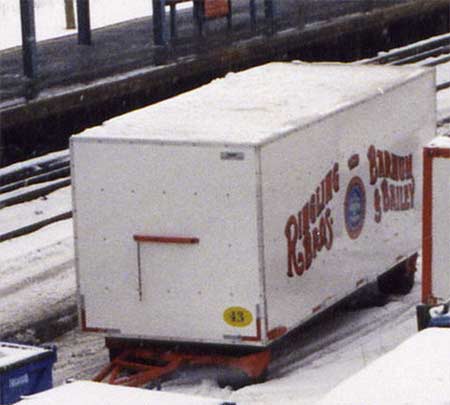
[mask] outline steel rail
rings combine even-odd
[[[16,194],[11,196],[7,196],[3,198],[0,198],[0,209],[24,202],[30,201],[37,198],[45,196],[52,192],[64,187],[69,186],[71,182],[70,178],[66,178],[68,179],[57,180],[46,185],[32,190],[28,190],[22,193]]]
[[[13,230],[0,235],[0,242],[9,240],[32,233],[48,225],[64,220],[72,218],[72,211],[68,211],[61,214],[55,215],[51,217],[45,219]]]
[[[71,185],[70,172],[70,158],[68,150],[64,150],[47,156],[35,158],[24,162],[17,163],[7,167],[0,168],[0,209],[23,203],[29,201],[45,196],[61,188]],[[6,241],[21,236],[31,233],[50,224],[67,219],[72,217],[72,210],[67,212],[49,217],[43,220],[28,224],[0,235],[0,242]],[[26,188],[31,185],[35,185],[32,189]],[[36,186],[42,183],[47,183],[41,186]],[[23,191],[19,190],[24,187]]]
[[[67,178],[59,179],[43,186],[32,190],[26,190],[25,192],[16,194],[2,198],[0,196],[0,209],[33,200],[37,198],[45,196],[61,188],[69,186],[71,183],[70,177]],[[68,211],[61,214],[58,214],[44,219],[12,230],[2,234],[0,234],[0,243],[9,240],[32,233],[46,226],[72,217],[72,211]]]
[[[43,157],[31,159],[25,162],[17,163],[7,167],[0,168],[0,186],[4,186],[8,184],[46,173],[50,171],[65,167],[69,167],[70,163],[70,159],[68,151],[65,150],[55,157],[56,156]]]
[[[412,63],[416,63],[424,60],[431,57],[436,57],[440,56],[444,54],[450,54],[450,45],[445,45],[447,46],[442,46],[435,48],[413,55],[408,56],[390,63],[390,64],[395,65],[402,65]],[[439,63],[444,63],[443,61]]]
[[[35,176],[33,176],[7,184],[3,186],[0,186],[0,194],[2,194],[16,190],[25,187],[32,185],[50,181],[62,178],[68,178],[70,175],[70,168],[69,164],[64,164],[64,166],[60,168],[53,170],[47,170],[43,173]]]
[[[373,63],[378,64],[392,64],[397,61],[419,55],[420,54],[425,54],[430,51],[443,47],[448,47],[450,44],[450,34],[446,34],[410,45],[380,54],[373,58],[365,60],[361,63],[365,64],[369,64]]]
[[[358,63],[361,64],[374,64],[399,65],[414,64],[425,67],[435,67],[450,62],[450,33],[442,36],[434,38],[391,51],[373,58]],[[437,93],[450,88],[450,81],[446,81],[436,85],[436,91]],[[437,127],[450,123],[450,116],[439,119],[437,123]]]

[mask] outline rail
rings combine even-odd
[[[0,169],[0,209],[19,204],[39,198],[45,197],[49,194],[61,188],[71,185],[70,174],[70,160],[68,151],[62,151],[43,157],[32,159],[28,161],[16,164]],[[72,211],[69,211],[48,217],[43,220],[28,224],[7,232],[0,233],[0,242],[2,242],[31,233],[43,227],[56,222],[70,218],[72,215]]]
[[[433,38],[387,52],[383,52],[373,58],[358,62],[360,64],[384,64],[396,66],[410,64],[414,64],[418,66],[429,67],[437,67],[446,63],[450,63],[450,34],[445,34]],[[450,88],[450,80],[440,81],[436,86],[437,93]],[[450,122],[450,116],[438,120],[437,125],[438,127]]]

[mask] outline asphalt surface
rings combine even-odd
[[[37,51],[38,57],[38,75],[32,82],[23,75],[21,47],[0,51],[0,111],[23,101],[23,97],[29,97],[38,92],[55,88],[62,88],[77,84],[86,84],[95,80],[108,78],[113,75],[123,74],[129,71],[158,64],[158,54],[161,50],[153,44],[153,31],[151,16],[97,29],[92,32],[92,46],[79,45],[76,34],[38,43]],[[205,52],[218,44],[236,41],[265,33],[267,29],[264,13],[263,0],[257,0],[257,24],[256,31],[251,31],[248,0],[233,0],[233,26],[230,32],[227,28],[226,19],[211,20],[206,23],[204,38],[197,37],[191,10],[179,10],[177,19],[178,37],[165,51],[176,57],[180,57]],[[331,19],[347,14],[369,11],[373,8],[406,2],[409,0],[347,0],[343,1],[327,0],[281,0],[277,20],[277,29],[284,29]]]

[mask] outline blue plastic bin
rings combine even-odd
[[[52,373],[52,367],[56,360],[56,348],[44,348],[0,342],[0,405],[12,404],[20,400],[21,395],[31,395],[52,388],[53,384]]]

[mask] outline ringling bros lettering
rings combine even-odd
[[[288,262],[288,269],[287,276],[292,277],[295,275],[301,276],[306,270],[308,270],[319,252],[324,248],[331,250],[333,242],[333,221],[331,209],[327,206],[339,190],[339,165],[336,163],[333,167],[326,175],[306,202],[301,210],[295,215],[291,215],[288,219],[285,228],[285,235],[287,240]]]
[[[415,184],[415,180],[413,174],[413,158],[412,154],[402,156],[396,155],[390,152],[376,149],[375,146],[370,146],[367,155],[369,161],[370,179],[370,185],[376,185],[374,193],[374,204],[375,214],[374,218],[377,223],[381,222],[383,213],[391,211],[405,211],[414,208]]]

